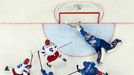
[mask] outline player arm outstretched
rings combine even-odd
[[[87,39],[89,39],[91,36],[91,34],[86,32],[82,26],[81,25],[77,25],[76,27],[77,29],[81,34],[81,35]]]

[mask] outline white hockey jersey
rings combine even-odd
[[[57,50],[57,46],[52,42],[51,41],[50,45],[46,46],[47,45],[42,46],[41,53],[44,55],[50,56],[54,55],[54,54]]]
[[[22,63],[20,64],[15,68],[14,69],[17,74],[23,74],[23,72],[24,72],[28,73],[30,70],[30,66],[26,64]]]

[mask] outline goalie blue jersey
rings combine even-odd
[[[85,41],[93,47],[95,48],[99,46],[100,44],[100,39],[92,35],[91,35],[89,39],[88,39],[85,37],[88,33],[86,31],[85,32],[83,28],[80,32],[81,32],[81,33],[85,39]]]

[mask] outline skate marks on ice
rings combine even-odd
[[[69,26],[65,24],[45,24],[43,27],[45,34],[47,37],[48,38],[53,41],[56,45],[61,45],[69,42],[71,41],[73,42],[69,45],[60,49],[61,52],[67,55],[74,56],[87,56],[95,53],[95,52],[92,47],[91,47],[88,45],[80,34],[80,33],[76,31],[76,29]],[[101,38],[107,41],[110,41],[114,33],[115,28],[115,24],[82,24],[82,25],[86,31],[96,36],[97,37]]]

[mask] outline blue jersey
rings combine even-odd
[[[98,69],[95,67],[95,63],[93,62],[86,62],[86,64],[84,64],[84,67],[81,72],[82,75],[96,75],[98,73]]]
[[[43,70],[42,74],[44,75],[48,75],[45,70],[44,72]]]
[[[42,72],[42,75],[54,75],[53,72],[46,73],[46,71],[44,69]]]
[[[83,29],[80,31],[81,33],[85,39],[85,41],[93,47],[95,48],[99,46],[100,44],[100,39],[92,35],[91,36],[88,40],[85,36],[88,34],[85,30],[84,32],[84,29]]]

